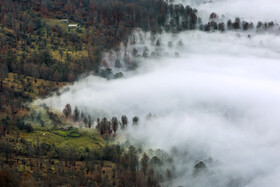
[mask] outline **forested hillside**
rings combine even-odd
[[[75,81],[80,76],[91,74],[103,76],[102,66],[106,67],[106,63],[102,63],[102,53],[118,46],[121,41],[127,42],[128,37],[135,28],[140,28],[145,31],[150,31],[154,34],[164,31],[173,32],[184,30],[195,29],[199,20],[196,15],[196,10],[188,6],[176,5],[171,5],[162,0],[40,0],[30,0],[16,1],[0,0],[0,7],[0,138],[0,148],[1,152],[0,167],[0,186],[47,186],[51,185],[92,186],[129,186],[137,184],[141,186],[158,186],[160,182],[166,182],[171,179],[171,169],[162,166],[162,162],[153,151],[148,155],[128,144],[124,146],[115,145],[114,141],[118,136],[116,132],[118,124],[125,124],[112,119],[112,123],[105,118],[98,124],[97,129],[90,129],[91,125],[84,131],[73,126],[92,123],[87,116],[77,120],[68,115],[61,115],[62,111],[57,112],[47,108],[37,108],[28,104],[35,99],[45,97],[62,87]],[[113,122],[114,126],[114,134],[110,129]],[[172,164],[169,159],[168,163]]]
[[[221,167],[209,156],[211,145],[204,150],[204,146],[214,139],[212,148],[219,144],[224,155],[229,154],[224,138],[215,139],[239,122],[246,118],[244,103],[250,100],[252,108],[268,108],[278,102],[267,105],[256,105],[259,96],[251,102],[248,92],[259,93],[271,87],[265,87],[260,91],[253,88],[233,97],[232,94],[253,85],[259,85],[258,81],[251,82],[250,72],[258,68],[266,74],[271,67],[258,66],[266,60],[278,59],[278,43],[279,27],[276,21],[254,22],[249,19],[222,15],[206,10],[199,11],[186,4],[193,1],[167,0],[0,0],[0,186],[137,186],[157,187],[162,186],[179,186],[183,184],[198,186],[210,176],[212,180],[210,186],[244,186],[253,176],[231,178],[237,171],[227,173],[231,168],[214,172],[208,166]],[[144,144],[149,141],[170,149],[168,153],[162,150],[146,148]],[[220,2],[205,2],[197,1],[194,5],[204,8]],[[216,136],[216,132],[227,124],[233,125]],[[225,176],[225,185],[220,185],[219,174]],[[238,100],[243,101],[242,106],[236,105],[230,106]],[[209,13],[203,21],[198,15]],[[267,77],[279,75],[273,70]],[[140,141],[139,145],[131,143],[131,139]],[[257,65],[251,62],[259,61],[255,57],[262,57]],[[127,77],[123,76],[123,71],[130,71]],[[136,70],[140,60],[144,65]],[[247,73],[250,78],[241,80]],[[220,94],[220,89],[229,86]],[[231,155],[226,163],[236,156]],[[196,178],[201,174],[207,178]],[[161,70],[154,75],[155,69]],[[270,112],[261,112],[259,116]],[[194,149],[194,155],[188,151]],[[210,133],[213,137],[207,140]],[[156,62],[149,66],[151,61]]]
[[[130,33],[133,28],[139,27],[147,31],[160,32],[167,23],[168,19],[173,29],[175,29],[172,24],[179,25],[179,20],[182,15],[186,19],[185,24],[179,29],[194,29],[197,22],[197,18],[194,10],[189,7],[177,6],[169,5],[165,2],[156,0],[148,1],[144,0],[130,1],[110,1],[112,0],[98,1],[94,0],[72,1],[1,1],[1,13],[0,17],[1,27],[1,62],[8,72],[12,72],[53,81],[63,81],[72,82],[79,74],[91,71],[98,71],[102,51],[115,47]],[[70,23],[78,24],[79,28],[67,28]]]
[[[100,68],[102,56],[102,52],[115,47],[122,41],[124,41],[134,28],[139,27],[146,31],[151,31],[155,33],[165,30],[176,32],[178,30],[195,29],[196,24],[199,20],[195,14],[196,10],[188,6],[176,5],[170,5],[166,2],[162,0],[153,0],[149,1],[143,0],[130,1],[94,0],[86,0],[80,1],[76,0],[58,1],[54,0],[32,1],[34,0],[16,1],[11,1],[1,0],[0,5],[0,47],[1,83],[0,87],[1,93],[0,101],[2,106],[2,110],[5,110],[5,105],[11,106],[15,102],[20,102],[32,99],[26,92],[35,93],[32,89],[25,86],[28,81],[24,81],[19,85],[14,83],[21,75],[21,81],[24,79],[34,80],[40,93],[35,95],[43,96],[54,90],[58,86],[51,86],[43,80],[52,81],[51,85],[63,85],[57,82],[73,82],[79,75],[91,73],[102,75]],[[71,29],[70,24],[78,26]]]

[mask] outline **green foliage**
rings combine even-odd
[[[52,131],[55,133],[62,136],[67,137],[65,136],[74,137],[80,137],[81,135],[78,131],[78,129],[74,128],[64,128],[66,129],[61,128],[63,129]]]
[[[114,74],[114,78],[116,79],[121,78],[123,77],[123,73],[121,72],[117,72],[119,73]]]
[[[35,143],[38,136],[39,140],[39,141],[58,148],[69,147],[69,146],[77,148],[78,150],[82,150],[84,151],[86,147],[92,150],[100,148],[105,146],[105,142],[103,139],[96,130],[90,130],[86,131],[78,130],[74,131],[70,130],[71,131],[55,130],[49,130],[45,128],[45,130],[41,128],[41,130],[36,130],[31,133],[26,133],[22,132],[20,136],[24,138],[28,141]]]
[[[34,130],[30,123],[25,123],[22,119],[21,121],[20,119],[16,121],[16,125],[20,130],[24,130],[28,133],[32,132]]]

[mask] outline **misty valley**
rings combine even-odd
[[[279,12],[276,7],[280,3],[275,0],[264,1],[260,0],[215,0],[211,1],[189,0],[123,0],[47,1],[28,0],[24,3],[4,1],[0,9],[9,13],[7,17],[0,13],[1,46],[0,145],[0,186],[95,186],[202,187],[248,187],[279,186],[280,166],[279,162],[280,154],[279,126],[280,116],[280,39]],[[31,20],[32,16],[37,15],[33,30],[14,24],[23,22],[24,16]],[[78,25],[77,28],[69,28],[68,21]],[[23,49],[22,44],[25,37],[30,38]],[[26,7],[34,2],[38,3],[31,8]],[[13,19],[17,14],[22,17]],[[20,6],[19,10],[11,7]],[[13,10],[19,11],[15,16]],[[40,40],[46,43],[41,45]]]

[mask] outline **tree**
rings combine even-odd
[[[8,50],[5,55],[5,62],[7,66],[9,72],[12,72],[13,70],[13,68],[17,62],[16,63],[17,58],[15,54],[15,51],[11,50]]]
[[[127,126],[128,122],[128,120],[126,116],[124,114],[121,118],[122,123],[122,127],[123,129]]]
[[[159,167],[163,165],[163,162],[156,156],[154,156],[151,160],[151,164],[157,167]]]
[[[138,125],[139,119],[136,115],[134,118],[133,116],[133,125]]]
[[[88,128],[91,128],[93,121],[91,116],[89,114],[88,116]]]
[[[154,178],[154,172],[153,168],[150,168],[148,173],[147,184],[148,187],[153,187],[158,186],[157,183],[157,182]]]
[[[67,104],[63,110],[63,112],[66,118],[70,117],[72,113],[71,105],[69,104]]]
[[[86,117],[84,117],[83,121],[86,128],[88,125],[88,118]]]
[[[115,117],[113,117],[111,121],[112,122],[112,126],[114,133],[115,134],[118,128],[118,123],[119,125],[118,119]]]
[[[232,29],[232,22],[230,18],[227,22],[227,28],[228,30]]]
[[[171,173],[170,169],[166,169],[166,178],[167,180],[171,180],[172,178],[172,171]]]
[[[78,121],[80,117],[80,112],[77,107],[75,107],[74,112],[74,121]]]
[[[53,59],[51,53],[50,55],[50,51],[46,49],[47,50],[40,51],[39,56],[40,61],[41,61],[47,65],[49,65],[53,63]]]
[[[235,18],[235,22],[233,24],[233,28],[236,29],[240,29],[240,18],[236,17],[238,18]]]
[[[137,57],[138,55],[138,50],[135,48],[134,47],[132,53],[133,57]]]
[[[121,68],[122,67],[121,63],[119,59],[116,59],[115,62],[115,67],[117,68]]]
[[[148,47],[144,46],[146,47],[144,48],[142,56],[146,58],[148,57],[148,51],[149,51]]]
[[[218,26],[218,30],[222,32],[226,31],[225,30],[225,24],[223,23],[219,23]]]
[[[196,176],[200,173],[207,170],[207,168],[205,164],[201,161],[197,163],[196,163],[194,167],[193,174],[194,178]]]
[[[129,164],[131,175],[132,173],[132,178],[133,182],[135,182],[136,176],[136,171],[138,167],[138,159],[137,152],[135,147],[131,145],[129,148],[128,153]]]
[[[2,93],[3,89],[3,82],[7,73],[8,73],[8,69],[6,63],[2,63],[4,64],[0,64],[0,90]]]
[[[212,12],[214,13],[211,13],[209,19],[211,20],[215,20],[219,18],[219,17],[216,13]]]
[[[147,154],[145,152],[142,157],[141,162],[142,171],[144,175],[145,177],[147,172],[148,166],[149,158]]]

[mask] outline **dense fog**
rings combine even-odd
[[[138,70],[124,74],[124,78],[113,80],[109,80],[91,76],[86,78],[63,90],[61,96],[54,96],[43,101],[56,108],[61,110],[67,103],[80,108],[96,117],[127,115],[130,119],[136,115],[140,117],[139,127],[129,128],[127,133],[130,141],[141,143],[147,148],[160,148],[169,152],[175,158],[177,177],[174,181],[174,185],[193,186],[240,186],[256,186],[279,185],[280,166],[278,160],[280,156],[280,141],[278,137],[280,130],[279,122],[280,118],[280,97],[279,52],[280,38],[274,34],[255,34],[251,33],[252,37],[248,39],[247,34],[230,32],[226,33],[205,33],[197,31],[189,31],[177,35],[167,34],[160,35],[161,45],[156,47],[151,44],[150,35],[146,35],[145,44],[150,49],[161,48],[161,56],[142,58]],[[208,170],[200,176],[193,177],[193,166],[198,159],[205,162]],[[151,120],[145,120],[145,116],[150,113],[154,116]],[[170,47],[170,41],[181,44]],[[139,52],[142,45],[135,44]]]
[[[279,13],[280,2],[277,0],[221,0],[174,0],[174,3],[181,3],[185,5],[190,5],[195,8],[199,11],[201,17],[205,20],[209,18],[209,13],[215,12],[219,14],[220,16],[223,15],[230,18],[235,17],[239,17],[246,20],[251,21],[272,21],[279,20],[280,12]]]
[[[176,177],[173,181],[172,186],[262,186],[279,186],[280,166],[279,162],[280,154],[279,126],[280,116],[280,60],[280,38],[277,32],[271,33],[240,32],[208,33],[197,31],[190,31],[177,34],[163,34],[154,36],[140,31],[135,31],[127,46],[121,44],[118,50],[113,50],[104,54],[104,62],[115,72],[124,71],[124,78],[113,80],[92,76],[83,79],[61,90],[61,94],[40,101],[60,110],[68,103],[92,114],[95,118],[127,115],[131,122],[132,116],[139,116],[140,124],[136,127],[130,127],[123,133],[131,142],[143,145],[145,149],[158,148],[165,150],[173,157],[176,168]],[[199,9],[199,13],[209,16],[209,12],[215,12],[231,17],[239,16],[244,19],[255,21],[260,20],[276,20],[280,15],[276,0],[263,1],[237,0],[230,0],[206,2],[202,1],[179,1],[175,1],[190,4]],[[203,161],[208,168],[194,177],[193,173],[194,164],[198,161]],[[126,71],[127,57],[131,61],[137,64],[136,70]],[[114,63],[118,58],[122,68],[115,68]],[[152,117],[148,121],[145,117],[150,113]]]

